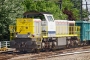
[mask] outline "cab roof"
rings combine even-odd
[[[35,11],[31,11],[29,12],[25,12],[23,15],[24,18],[28,18],[37,17],[43,16],[45,14],[52,14],[48,12],[39,12]]]
[[[39,15],[48,14],[52,14],[48,12],[41,12],[33,11],[29,11],[31,12],[26,12],[22,15],[33,15],[31,14],[35,15]]]

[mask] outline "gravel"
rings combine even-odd
[[[49,57],[51,58],[47,57],[43,59],[37,59],[34,57],[35,58],[31,58],[31,56],[27,56],[26,58],[22,57],[23,58],[18,59],[18,56],[17,59],[7,59],[10,60],[90,60],[90,53],[82,53],[80,54],[69,55],[63,56],[55,56],[57,57],[53,56],[55,57]]]
[[[81,54],[77,54],[65,56],[61,56],[49,58],[41,59],[44,60],[90,60],[90,53],[83,53]]]

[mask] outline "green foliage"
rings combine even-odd
[[[80,13],[78,9],[74,8],[73,10],[72,8],[73,13],[73,17],[74,16],[76,20],[80,20]]]
[[[38,11],[42,12],[40,11],[49,12],[53,14],[55,19],[66,19],[66,14],[65,16],[59,8],[58,4],[54,3],[56,2],[48,1],[42,1],[44,0],[40,1],[36,1],[30,0],[26,0],[23,2],[24,8],[25,6],[25,11]]]
[[[74,18],[77,20],[81,19],[80,18],[80,13],[78,9],[74,7],[74,3],[76,2],[72,3],[74,2],[71,2],[71,0],[63,0],[62,3],[62,9],[63,11],[65,7],[66,8],[73,13]]]
[[[81,5],[81,1],[79,0],[72,0],[70,1],[74,4],[74,8],[79,10],[76,12],[74,12],[74,15],[77,15],[78,12],[78,16],[75,17],[79,17],[78,18],[80,21],[80,16],[81,8],[80,10]],[[84,18],[88,17],[88,12],[84,9],[82,7],[82,18]]]
[[[89,13],[90,12],[87,12],[84,8],[83,10],[82,17],[84,18],[88,17]]]
[[[73,2],[70,1],[72,0],[62,0],[62,6],[61,4],[62,8],[60,9],[59,5],[61,5],[57,2],[60,0],[44,0],[38,1],[28,0],[24,0],[23,5],[25,9],[25,11],[34,11],[32,10],[38,11],[42,11],[49,12],[53,14],[55,19],[67,19],[67,15],[63,14],[63,12],[61,12],[65,9],[63,8],[68,8],[68,10],[72,11],[73,14],[75,19],[78,20],[80,19],[80,13],[78,9],[73,6],[75,6]],[[80,4],[77,4],[78,7]]]
[[[62,3],[62,11],[64,8],[68,8],[68,10],[71,10],[73,7],[73,2],[72,4],[70,0],[63,0]]]
[[[9,34],[8,32],[8,28],[10,24],[14,24],[16,19],[16,18],[21,17],[24,10],[22,4],[21,6],[21,1],[17,0],[0,0],[0,35],[1,33],[3,37],[4,35]]]

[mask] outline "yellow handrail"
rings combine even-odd
[[[80,36],[80,26],[56,26],[56,36],[54,37],[58,37],[71,36]],[[43,31],[43,26],[41,26],[39,30],[41,31],[41,33],[39,37],[48,37],[48,26],[44,26],[45,31],[44,29]],[[15,30],[15,26],[13,25],[11,25],[9,29],[10,29],[10,38],[11,40],[13,36],[12,33],[17,32]],[[37,26],[35,31],[37,32],[32,31],[34,32],[32,33],[40,33],[38,32],[38,28]],[[32,27],[36,27],[34,26],[29,26],[29,31]],[[37,38],[38,38],[38,36],[34,36]],[[27,29],[27,31],[28,31],[28,30]]]

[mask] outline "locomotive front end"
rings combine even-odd
[[[36,19],[24,18],[19,18],[18,20],[17,18],[16,26],[16,30],[14,34],[14,37],[10,44],[11,48],[16,48],[16,50],[21,51],[30,51],[40,48],[40,46],[39,46],[41,42],[40,38],[38,39],[35,37],[40,37],[40,35],[41,31],[39,29],[41,20],[40,19]],[[40,42],[39,43],[39,44],[36,43]],[[37,25],[36,23],[37,21]],[[37,31],[38,29],[38,33]],[[36,28],[37,28],[37,29],[36,30]],[[37,41],[38,40],[40,41]]]

